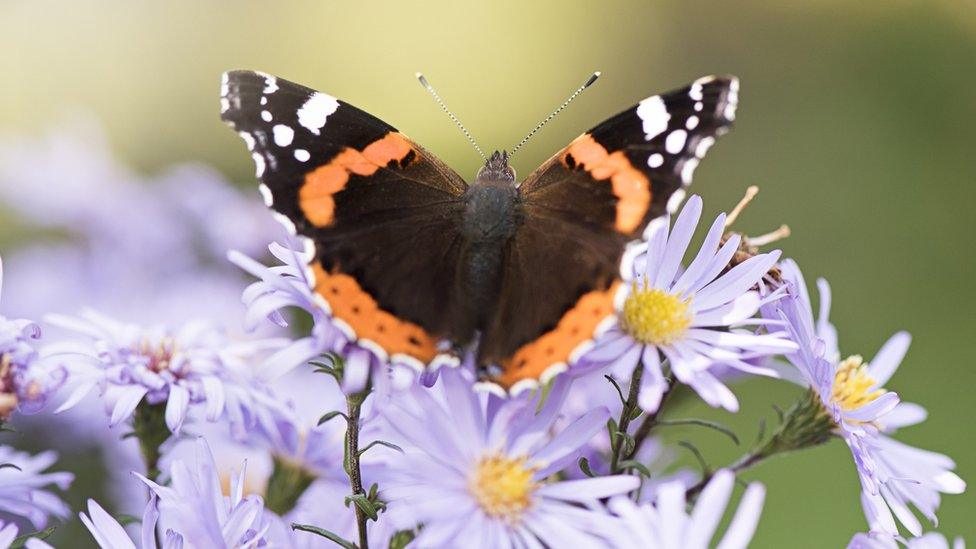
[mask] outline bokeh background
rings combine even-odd
[[[603,78],[525,148],[514,163],[522,176],[585,129],[642,98],[712,73],[734,73],[743,80],[737,128],[714,148],[696,174],[695,191],[703,195],[708,214],[730,208],[749,184],[763,189],[740,223],[739,230],[756,235],[788,222],[794,235],[781,245],[812,277],[826,276],[834,287],[834,315],[844,352],[871,356],[891,333],[905,328],[914,334],[913,348],[889,387],[929,408],[929,421],[899,435],[906,442],[952,455],[963,478],[971,481],[976,470],[973,390],[976,372],[970,347],[976,327],[974,221],[976,158],[972,130],[976,121],[976,3],[944,0],[777,2],[773,1],[539,2],[300,2],[96,1],[4,0],[0,4],[0,248],[10,277],[15,277],[18,256],[25,270],[44,265],[44,253],[71,239],[73,200],[87,208],[98,202],[108,242],[150,222],[158,236],[187,230],[185,216],[133,217],[125,195],[116,194],[118,174],[155,183],[205,179],[236,182],[248,204],[258,202],[251,163],[238,138],[217,120],[220,72],[233,68],[259,69],[327,91],[389,121],[467,176],[475,172],[480,160],[413,78],[421,69],[486,149],[510,147],[593,70],[603,70]],[[756,547],[838,547],[864,526],[855,472],[846,448],[840,442],[768,462],[745,476],[766,482],[769,493]],[[722,420],[751,441],[761,417],[773,421],[772,403],[785,408],[799,392],[782,381],[748,381],[736,387],[744,410],[734,417],[688,403],[673,412]],[[137,246],[153,260],[127,263],[122,244],[101,250],[120,277],[162,276],[183,263],[169,250],[155,254],[151,242]],[[945,497],[939,530],[976,539],[976,494]],[[86,471],[79,488],[95,493],[102,489],[98,454],[76,432],[60,466]],[[714,432],[672,430],[664,434],[672,440],[694,439],[712,465],[725,464],[742,451]],[[234,243],[240,233],[269,226],[261,209],[243,205],[221,225],[220,237]],[[206,218],[226,201],[186,183],[174,201]],[[49,259],[45,272],[55,283],[35,298],[66,295],[80,285],[74,268]],[[69,196],[55,189],[78,178],[86,191]],[[29,309],[26,284],[20,295],[4,295],[5,302]],[[43,429],[39,427],[14,442],[29,447]],[[56,204],[60,225],[46,220],[49,205]],[[222,283],[231,295],[241,290],[230,277]],[[198,262],[220,261],[217,252]]]

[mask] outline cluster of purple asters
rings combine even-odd
[[[870,360],[840,353],[836,329],[829,323],[830,287],[821,280],[818,314],[796,262],[759,249],[770,238],[749,238],[728,229],[737,212],[713,219],[700,245],[692,246],[702,214],[702,199],[693,195],[673,220],[668,215],[653,221],[622,259],[614,312],[564,371],[519,394],[483,390],[469,356],[424,366],[390,356],[356,337],[312,289],[308,251],[296,240],[272,244],[265,259],[257,230],[222,232],[227,220],[261,218],[234,210],[259,209],[211,172],[190,166],[145,182],[111,161],[97,140],[57,137],[0,160],[0,199],[15,181],[66,185],[52,174],[20,172],[17,159],[57,156],[93,177],[67,185],[42,222],[77,232],[69,242],[17,250],[14,257],[25,273],[42,273],[55,262],[76,270],[79,296],[51,308],[29,309],[46,299],[20,278],[14,312],[40,321],[0,318],[0,415],[4,427],[31,432],[48,420],[60,430],[92,433],[117,469],[133,470],[85,508],[72,510],[56,493],[70,488],[72,473],[46,471],[57,459],[52,450],[32,455],[0,445],[0,547],[46,547],[65,521],[76,515],[98,545],[107,548],[163,547],[530,548],[593,547],[731,548],[748,546],[759,526],[766,488],[746,482],[734,506],[737,477],[766,458],[839,439],[850,448],[865,516],[866,530],[850,537],[850,548],[949,547],[943,535],[925,531],[922,518],[935,525],[942,494],[959,494],[967,487],[948,457],[897,441],[896,430],[923,422],[926,411],[885,388],[908,351],[910,336],[899,332]],[[779,378],[801,384],[799,400],[782,416],[780,424],[731,465],[697,471],[674,460],[675,449],[657,434],[662,425],[691,424],[727,430],[706,420],[673,418],[671,400],[689,396],[731,413],[740,409],[730,383],[749,376]],[[123,238],[101,221],[117,214],[110,205],[84,200],[95,179],[125,196],[132,219],[180,219],[186,231],[159,231]],[[160,251],[186,248],[200,255],[164,273],[154,271]],[[190,182],[224,210],[184,202],[180,191]],[[166,308],[143,295],[161,276],[173,298]],[[20,192],[10,206],[31,212],[40,206]],[[235,304],[226,301],[225,288],[233,287]],[[208,304],[206,287],[218,288]],[[147,257],[142,242],[158,251]]]

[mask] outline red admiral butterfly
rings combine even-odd
[[[637,237],[650,220],[676,208],[696,166],[716,138],[730,129],[737,103],[738,79],[725,76],[707,76],[680,90],[648,98],[584,133],[518,184],[506,152],[491,154],[470,185],[440,160],[388,124],[334,97],[264,73],[232,70],[222,77],[221,118],[239,132],[252,152],[265,201],[291,230],[314,243],[315,288],[353,337],[381,355],[425,365],[446,353],[445,348],[464,349],[477,341],[477,361],[482,377],[509,388],[522,380],[545,380],[579,358],[614,309],[614,295],[619,283],[619,265],[627,243]]]

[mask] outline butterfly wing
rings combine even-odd
[[[711,77],[701,78],[685,88],[646,99],[583,134],[527,178],[519,188],[525,217],[506,253],[500,299],[481,341],[479,363],[501,365],[492,378],[508,388],[525,379],[530,385],[576,359],[586,349],[602,321],[614,313],[614,296],[619,283],[620,261],[628,241],[637,237],[650,220],[677,208],[696,167],[714,141],[731,127],[737,103],[738,81],[733,77]],[[555,276],[538,276],[543,272],[559,273]]]
[[[334,317],[349,335],[380,355],[402,355],[426,363],[435,357],[438,340],[450,336],[451,309],[458,285],[456,270],[463,205],[460,199],[467,187],[463,179],[431,154],[381,120],[331,96],[276,77],[252,71],[230,71],[223,76],[221,95],[221,118],[241,135],[251,152],[265,200],[289,229],[314,243],[312,270],[316,276],[316,290],[330,306]]]

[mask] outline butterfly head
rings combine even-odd
[[[491,156],[487,158],[484,166],[480,168],[476,176],[476,183],[502,182],[507,183],[514,184],[516,175],[515,171],[508,163],[509,156],[507,151],[495,151]]]

